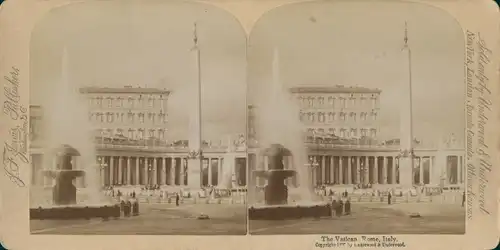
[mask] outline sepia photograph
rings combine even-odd
[[[248,147],[249,170],[248,201],[249,233],[259,235],[288,234],[465,234],[465,130],[464,37],[460,25],[448,14],[436,8],[416,3],[310,2],[286,5],[269,11],[258,20],[249,36],[248,69]]]
[[[31,162],[30,197],[30,229],[32,234],[157,235],[245,235],[247,226],[246,191],[246,83],[246,34],[237,21],[228,13],[207,5],[190,2],[164,2],[111,1],[76,3],[53,9],[38,22],[32,33],[30,49],[30,158]]]
[[[498,244],[499,212],[498,134],[499,52],[498,5],[490,0],[464,1],[386,0],[254,0],[232,1],[208,0],[121,0],[115,1],[19,0],[2,2],[0,14],[0,35],[2,39],[0,73],[3,86],[0,137],[3,144],[0,216],[2,246],[7,249],[111,249],[234,250],[362,248],[451,249],[493,249]]]

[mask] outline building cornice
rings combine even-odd
[[[334,85],[336,86],[298,86],[292,87],[289,89],[291,93],[312,93],[316,94],[331,93],[368,93],[377,94],[381,93],[381,89],[375,89],[362,87],[354,86]]]
[[[172,92],[170,90],[154,88],[150,88],[130,87],[112,88],[108,87],[82,87],[84,88],[80,88],[80,93],[85,94],[155,94],[168,95]]]

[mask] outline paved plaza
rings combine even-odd
[[[92,235],[174,235],[242,235],[246,234],[246,208],[244,205],[234,204],[230,205],[222,204],[188,204],[177,207],[173,204],[141,204],[141,215],[134,217],[111,219],[105,222],[101,219],[81,220],[31,220],[30,225],[32,234],[64,234],[73,235],[77,234]],[[201,214],[207,214],[211,219],[205,220],[200,220],[196,218]]]
[[[450,204],[433,204],[413,203],[389,205],[380,203],[353,203],[351,215],[333,218],[289,220],[283,221],[249,221],[250,234],[349,234],[465,234],[465,210],[460,205]],[[417,212],[422,216],[419,218],[410,218],[409,214]]]

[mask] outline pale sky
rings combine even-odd
[[[39,22],[32,35],[31,62],[31,101],[34,105],[43,103],[44,91],[59,78],[61,71],[60,63],[63,47],[67,46],[70,81],[77,86],[122,87],[126,85],[148,87],[165,88],[173,92],[169,102],[169,139],[187,139],[188,107],[191,102],[188,85],[196,83],[191,73],[193,61],[189,51],[193,45],[193,23],[197,21],[199,42],[202,57],[203,107],[203,139],[215,140],[224,139],[226,134],[244,133],[246,125],[245,121],[246,109],[246,35],[237,20],[226,12],[210,6],[195,3],[155,2],[143,3],[98,1],[72,5],[52,11]],[[52,90],[54,95],[58,90]]]
[[[405,20],[408,24],[409,45],[412,51],[413,94],[414,106],[414,133],[417,138],[428,141],[437,136],[454,133],[459,141],[463,139],[465,118],[464,111],[464,44],[462,30],[452,17],[445,12],[422,4],[400,3],[337,3],[333,2],[325,2],[292,4],[272,10],[259,19],[251,32],[248,51],[249,77],[248,87],[249,103],[257,100],[259,86],[271,83],[271,71],[273,48],[279,49],[280,59],[281,77],[283,84],[290,86],[305,85],[335,85],[358,86],[382,89],[381,100],[380,122],[382,138],[399,138],[399,108],[398,101],[400,93],[398,87],[401,82],[401,50],[403,43]]]
[[[269,11],[254,26],[249,37],[248,58],[246,58],[246,35],[237,20],[226,12],[211,6],[195,3],[155,2],[103,2],[74,4],[53,11],[39,22],[32,36],[31,61],[31,103],[42,103],[43,93],[60,76],[60,60],[63,47],[67,46],[71,82],[78,86],[122,87],[126,85],[165,88],[173,91],[169,104],[171,139],[187,138],[187,108],[190,104],[188,84],[193,82],[189,50],[192,45],[193,22],[197,20],[200,46],[202,53],[203,107],[203,131],[205,139],[217,140],[228,134],[244,133],[245,129],[246,101],[245,96],[247,84],[249,103],[255,98],[255,91],[259,85],[271,83],[272,48],[279,48],[281,77],[285,85],[354,85],[382,89],[380,119],[381,137],[392,138],[399,136],[398,87],[400,83],[401,49],[403,43],[404,21],[408,22],[408,36],[412,52],[415,136],[423,140],[453,132],[460,141],[464,133],[463,33],[455,20],[445,12],[425,5],[393,2],[368,4],[324,2],[292,4]]]

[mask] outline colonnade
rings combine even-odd
[[[101,186],[126,185],[149,185],[172,186],[188,186],[187,156],[183,155],[174,155],[166,157],[130,156],[97,156],[95,170],[95,176],[86,169],[86,176],[83,178],[77,178],[75,182],[76,186],[84,186],[89,183],[88,178],[98,178]],[[246,173],[240,173],[246,171],[246,163],[241,161],[242,157],[237,157],[234,164],[229,164],[224,167],[231,168],[223,171],[224,157],[216,155],[204,157],[202,167],[200,172],[201,186],[217,186],[222,179],[222,175],[228,171],[236,172],[238,177],[244,180],[236,180],[235,185],[246,185]],[[55,163],[49,162],[44,162],[44,154],[31,154],[32,172],[31,184],[36,185],[51,186],[55,182],[49,177],[44,176],[42,172],[44,170],[43,166],[55,166]],[[73,164],[75,169],[81,169],[81,159],[77,159]],[[243,168],[237,168],[238,164],[243,164]]]
[[[308,165],[312,174],[312,182],[319,186],[320,185],[367,184],[399,184],[399,168],[398,157],[394,156],[339,156],[315,155],[310,157],[310,161]],[[416,156],[413,171],[413,184],[439,184],[443,181],[445,185],[461,184],[465,182],[465,165],[463,156],[457,155],[445,156],[441,159],[442,156]]]

